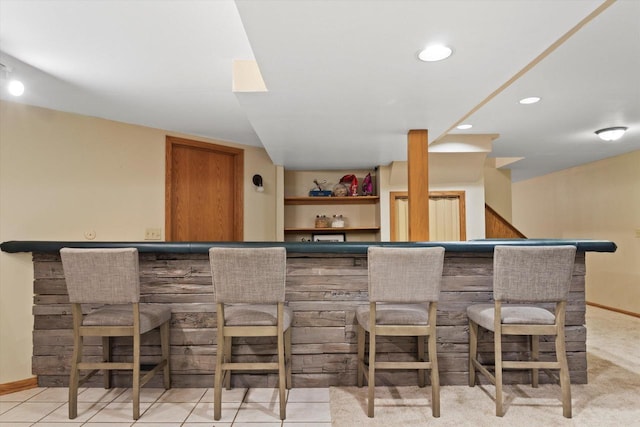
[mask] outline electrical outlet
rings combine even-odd
[[[162,238],[162,230],[159,228],[147,228],[145,231],[145,235],[144,239],[147,240],[161,240]]]

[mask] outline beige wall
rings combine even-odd
[[[0,106],[0,241],[17,240],[85,240],[85,232],[95,232],[96,241],[141,241],[146,227],[164,228],[165,146],[166,131],[1,101]],[[32,285],[33,276],[30,254],[8,254],[0,251],[0,384],[31,377]],[[176,135],[245,149],[244,239],[255,241],[271,241],[276,239],[276,169],[264,149],[171,133]],[[262,174],[266,190],[262,194],[255,191],[250,179],[257,173]]]
[[[513,224],[530,238],[578,238],[611,240],[619,246],[615,253],[587,253],[586,301],[618,309],[640,314],[640,237],[636,236],[640,231],[640,150],[513,184]]]

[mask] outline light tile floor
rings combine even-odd
[[[296,388],[287,392],[287,419],[283,422],[279,421],[278,389],[242,389],[224,390],[222,417],[219,422],[213,422],[213,389],[187,388],[165,389],[143,388],[141,392],[141,417],[137,422],[132,421],[131,389],[105,389],[95,388],[83,389],[78,398],[78,417],[72,421],[68,419],[68,388],[37,388],[7,395],[0,396],[0,425],[45,427],[52,426],[115,426],[201,427],[210,426],[222,427],[233,426],[237,427],[248,426],[303,426],[326,427],[331,425],[331,418],[328,388]]]
[[[38,388],[0,396],[0,427],[73,427],[87,426],[118,427],[122,426],[191,427],[229,426],[240,427],[301,426],[314,427],[341,426],[404,426],[429,424],[445,426],[556,426],[640,426],[640,319],[591,307],[587,307],[587,347],[589,370],[589,384],[572,386],[574,417],[570,420],[562,417],[557,386],[549,385],[536,390],[523,386],[507,386],[507,412],[503,418],[495,418],[492,387],[445,386],[441,388],[442,417],[432,418],[428,390],[411,387],[376,387],[376,415],[374,419],[366,418],[366,388],[347,387],[292,389],[287,393],[287,419],[282,423],[278,418],[278,393],[276,389],[236,389],[223,391],[223,408],[220,422],[213,422],[213,390],[197,388],[167,390],[143,388],[141,392],[141,418],[136,422],[132,421],[131,389],[82,389],[79,395],[78,419],[68,420],[67,388]]]

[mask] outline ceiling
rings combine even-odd
[[[25,82],[26,93],[18,99],[2,91],[2,99],[65,111],[265,148],[274,163],[289,169],[364,169],[406,159],[407,132],[411,129],[429,129],[429,143],[462,134],[497,134],[490,157],[524,157],[510,165],[514,182],[640,149],[640,0],[561,0],[443,0],[340,0],[206,0],[158,1],[0,0],[0,62],[14,68],[13,74]],[[256,60],[268,91],[232,92],[234,60]],[[426,63],[416,59],[419,50],[435,41],[452,46],[454,54],[444,62]],[[629,126],[627,134],[617,143],[602,143],[593,131],[608,126]],[[539,95],[541,103],[520,106],[519,98]],[[474,124],[470,130],[460,131],[454,127],[462,122]]]

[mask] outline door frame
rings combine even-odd
[[[185,146],[233,156],[235,173],[234,182],[234,211],[236,214],[234,219],[233,230],[234,241],[243,241],[244,209],[244,150],[237,148],[210,143],[167,135],[166,137],[165,168],[165,241],[173,241],[172,230],[173,219],[172,210],[172,199],[173,195],[172,182],[172,174],[173,146]]]
[[[465,195],[465,191],[429,191],[429,198],[446,197],[457,198],[459,202],[460,235],[461,241],[466,241],[466,218]],[[390,220],[390,241],[396,241],[396,231],[395,227],[396,219],[396,200],[401,199],[408,199],[408,191],[396,192],[389,192]]]

